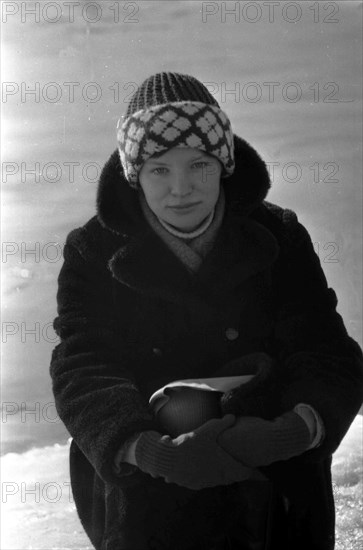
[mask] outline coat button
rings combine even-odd
[[[237,329],[231,327],[226,329],[225,334],[226,338],[231,341],[235,340],[239,337],[239,333]]]
[[[153,351],[154,355],[159,356],[159,357],[162,356],[162,350],[160,348],[155,347],[152,351]]]

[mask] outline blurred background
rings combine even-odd
[[[2,454],[8,454],[8,464],[45,463],[43,449],[57,458],[57,468],[66,469],[65,445],[69,435],[55,413],[49,373],[50,355],[57,341],[51,325],[56,313],[57,278],[62,262],[62,249],[68,232],[94,216],[97,179],[105,162],[116,147],[116,125],[137,85],[150,75],[161,70],[188,73],[203,81],[229,116],[235,133],[248,141],[268,164],[273,185],[267,200],[296,211],[301,222],[308,228],[330,285],[336,290],[342,315],[349,333],[362,345],[362,277],[361,117],[362,113],[361,2],[239,2],[153,1],[127,2],[2,2],[2,62],[3,70],[2,127],[2,243],[3,301],[2,332],[3,390]]]

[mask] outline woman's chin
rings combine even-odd
[[[204,220],[201,221],[197,220],[182,220],[184,221],[178,220],[173,219],[171,220],[163,220],[165,221],[175,229],[178,231],[187,232],[191,232],[196,230],[201,224]]]
[[[195,225],[177,226],[172,226],[178,231],[179,231],[187,233],[193,232],[198,229],[199,225],[198,223],[197,225],[193,224]]]
[[[175,217],[168,216],[164,221],[170,225],[178,231],[187,232],[193,232],[197,230],[205,223],[209,215],[207,212],[207,214],[195,216],[195,215]]]

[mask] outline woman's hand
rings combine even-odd
[[[181,435],[174,439],[154,431],[143,432],[137,443],[135,454],[138,468],[154,477],[163,477],[167,483],[174,483],[193,490],[199,490],[204,488],[230,484],[249,479],[253,473],[250,468],[243,466],[222,449],[217,443],[217,437],[227,429],[232,427],[236,417],[232,415],[227,415],[221,419],[212,419],[194,431]]]
[[[228,453],[243,464],[253,468],[267,465],[277,461],[286,460],[307,450],[310,444],[310,432],[304,420],[297,413],[290,411],[272,421],[268,421],[255,417],[239,417],[234,425],[226,430],[218,436],[217,442]]]

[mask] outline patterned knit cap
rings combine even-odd
[[[229,119],[205,86],[194,77],[177,73],[163,72],[147,78],[132,96],[126,113],[118,127],[117,137],[121,162],[126,179],[133,188],[138,188],[138,174],[146,160],[153,156],[160,156],[173,147],[197,148],[217,158],[222,164],[222,177],[230,176],[234,170],[234,152],[233,133]]]

